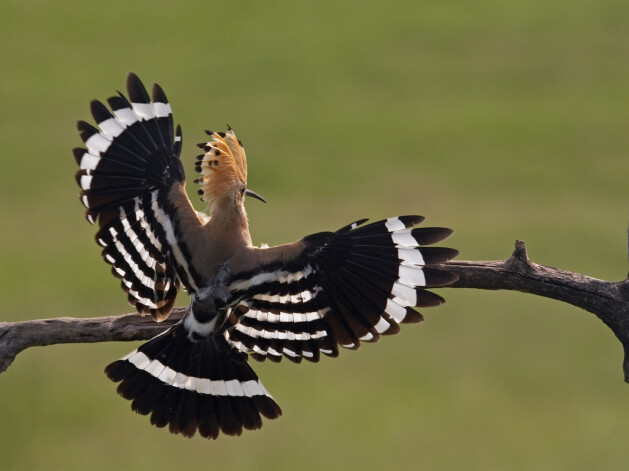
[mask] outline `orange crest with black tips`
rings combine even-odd
[[[221,196],[246,186],[247,180],[247,163],[245,151],[241,143],[237,138],[233,130],[229,128],[227,132],[219,132],[205,131],[213,140],[198,145],[205,150],[205,154],[198,156],[199,160],[196,164],[196,170],[203,176],[195,181],[201,185],[199,192],[202,196],[201,200],[210,204]]]

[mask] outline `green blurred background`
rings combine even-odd
[[[381,218],[406,213],[424,214],[429,224],[455,227],[456,233],[449,241],[466,261],[508,258],[516,238],[526,240],[533,261],[615,281],[627,274],[627,153],[629,149],[629,4],[626,0],[522,1],[254,2],[68,2],[4,0],[0,5],[0,285],[2,321],[65,316],[87,317],[119,314],[132,311],[93,242],[94,228],[85,222],[73,176],[76,169],[70,150],[81,144],[74,122],[89,118],[89,101],[123,89],[127,72],[134,71],[149,85],[156,80],[163,86],[184,129],[184,164],[192,181],[193,160],[204,130],[232,125],[248,149],[250,186],[269,200],[268,206],[250,200],[248,207],[254,242],[283,243],[313,232],[334,229],[361,217]],[[103,373],[104,365],[136,347],[129,343],[56,346],[26,350],[0,378],[0,470],[212,469],[407,469],[555,470],[626,469],[629,387],[622,382],[620,344],[593,315],[555,301],[516,293],[442,289],[447,305],[425,311],[425,324],[405,327],[400,335],[316,364],[255,364],[256,371],[283,408],[285,416],[239,438],[185,439],[151,427],[147,418],[134,414]],[[196,203],[195,184],[188,187]]]

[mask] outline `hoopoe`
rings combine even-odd
[[[320,232],[286,245],[259,248],[252,245],[244,203],[245,196],[264,199],[248,188],[246,152],[231,127],[225,132],[206,131],[211,139],[199,145],[204,151],[196,164],[202,197],[210,214],[195,211],[185,191],[185,174],[180,158],[182,135],[180,126],[174,129],[171,107],[160,85],[154,84],[151,99],[139,78],[131,72],[127,80],[128,100],[122,93],[107,100],[111,110],[98,100],[91,101],[91,112],[98,128],[80,120],[78,127],[86,148],[73,149],[80,169],[76,175],[88,221],[99,226],[96,241],[102,248],[102,255],[138,312],[162,322],[169,314],[181,286],[188,292],[191,301],[182,320],[105,369],[109,379],[119,383],[118,393],[132,402],[132,410],[149,417],[152,424],[189,437],[198,432],[202,437],[215,438],[221,433],[239,436],[243,429],[259,429],[264,415],[268,420],[281,416],[281,410],[248,363],[246,358],[319,362],[321,354],[336,358],[340,347],[356,350],[362,342],[377,342],[380,336],[399,332],[399,324],[420,322],[424,317],[412,308],[441,305],[445,299],[425,289],[452,284],[457,276],[431,266],[454,258],[459,251],[449,248],[427,246],[446,239],[454,231],[437,227],[412,228],[425,220],[420,216],[400,216],[368,224],[364,218],[333,232]]]

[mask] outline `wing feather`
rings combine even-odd
[[[453,232],[445,228],[409,228],[425,220],[420,216],[403,216],[367,224],[362,219],[335,232],[314,234],[299,241],[305,247],[299,254],[288,260],[278,257],[255,270],[234,274],[228,287],[235,304],[224,334],[231,345],[259,360],[279,361],[283,356],[296,362],[303,360],[318,361],[320,354],[338,356],[338,346],[357,350],[362,342],[377,342],[381,336],[399,333],[399,323],[415,323],[424,319],[414,308],[434,306],[444,303],[444,299],[426,288],[444,286],[455,281],[457,276],[433,265],[442,263],[456,256],[459,252],[449,248],[424,246],[444,239]]]
[[[128,295],[129,301],[142,314],[150,314],[160,321],[169,314],[182,282],[188,288],[194,288],[197,275],[189,265],[186,256],[175,257],[187,253],[179,233],[177,212],[169,199],[169,193],[175,184],[184,182],[185,177],[179,157],[181,148],[181,129],[174,130],[171,107],[161,87],[154,85],[152,99],[136,74],[129,74],[127,81],[128,100],[122,93],[107,100],[109,107],[97,100],[91,102],[91,111],[97,127],[83,121],[79,121],[78,128],[86,147],[74,149],[74,155],[80,168],[76,175],[77,182],[82,190],[80,198],[87,210],[86,214],[88,221],[100,225],[95,239],[102,248],[103,259],[112,266],[112,273],[121,280],[121,287]],[[191,212],[193,208],[182,189],[179,196]]]

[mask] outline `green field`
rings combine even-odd
[[[244,142],[249,159],[249,186],[269,200],[268,206],[249,200],[248,209],[254,242],[283,243],[320,230],[332,230],[361,217],[379,218],[408,213],[424,214],[429,224],[453,227],[457,231],[447,244],[459,248],[463,260],[506,259],[515,239],[525,239],[533,261],[610,280],[624,279],[627,272],[627,189],[629,141],[629,3],[624,0],[527,1],[253,2],[65,2],[4,0],[0,5],[0,267],[1,321],[67,316],[82,317],[122,314],[132,311],[93,239],[95,231],[83,218],[71,149],[81,145],[74,123],[89,118],[89,102],[123,88],[128,71],[135,71],[147,84],[158,81],[165,89],[184,132],[183,160],[191,184],[196,147],[207,128],[219,130],[229,123]],[[558,302],[518,293],[441,289],[447,305],[425,310],[426,323],[403,328],[402,334],[316,364],[253,364],[260,377],[282,407],[284,416],[238,438],[185,439],[150,426],[148,419],[133,413],[103,373],[104,366],[137,346],[130,343],[52,346],[24,351],[0,378],[0,470],[320,469],[553,470],[626,469],[629,386],[622,381],[622,346],[595,316]],[[201,210],[193,183],[187,187]]]

